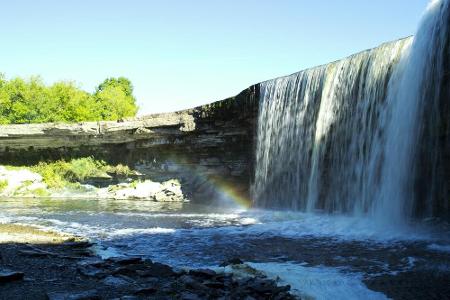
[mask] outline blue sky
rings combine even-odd
[[[91,91],[108,76],[126,76],[134,83],[136,96],[141,109],[140,114],[178,110],[222,99],[234,95],[253,83],[295,72],[305,68],[329,62],[387,41],[414,34],[429,0],[323,0],[319,1],[289,0],[124,0],[73,0],[69,1],[51,0],[3,0],[0,7],[0,71],[8,77],[41,75],[48,84],[60,80],[75,80],[84,90]]]

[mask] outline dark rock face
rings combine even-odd
[[[194,200],[212,199],[219,192],[217,185],[232,187],[241,198],[249,199],[248,192],[253,171],[253,161],[255,126],[258,109],[259,90],[258,86],[252,86],[235,97],[180,112],[152,115],[129,120],[114,122],[91,122],[76,124],[40,124],[0,126],[0,164],[30,165],[38,162],[89,156],[115,164],[122,163],[138,170],[153,181],[161,181],[173,178],[179,178],[183,187],[183,193]]]

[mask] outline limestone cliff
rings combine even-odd
[[[112,163],[124,163],[147,175],[150,179],[160,181],[176,177],[182,181],[184,192],[192,198],[203,200],[215,198],[222,188],[231,187],[240,197],[248,199],[248,192],[252,173],[254,136],[256,117],[258,109],[258,86],[252,86],[235,97],[187,110],[177,112],[151,115],[128,120],[116,121],[87,122],[76,124],[62,124],[56,123],[0,126],[0,164],[30,165],[42,161],[90,156]]]

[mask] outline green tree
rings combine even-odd
[[[126,96],[132,97],[134,100],[133,93],[133,86],[130,80],[124,77],[120,77],[116,78],[111,77],[104,80],[104,82],[100,84],[97,88],[96,92],[99,92],[104,90],[112,86],[116,87],[120,87],[125,92]]]
[[[73,82],[57,82],[49,88],[51,102],[46,106],[47,111],[43,114],[47,116],[47,122],[54,122],[58,121],[67,122],[78,122],[88,120],[102,120],[101,116],[98,112],[99,109],[93,96],[77,87]]]
[[[6,82],[4,74],[0,73],[0,125],[5,124],[9,124],[10,122],[8,116],[10,113],[11,103],[9,95],[6,90],[4,86],[8,83]]]
[[[9,97],[9,113],[8,118],[11,123],[30,123],[39,118],[41,104],[45,102],[46,94],[45,87],[39,77],[32,77],[28,82],[20,78],[15,78],[9,81],[4,87]]]
[[[129,80],[123,77],[106,79],[103,83],[99,85],[94,94],[87,93],[81,89],[73,82],[58,82],[50,86],[46,86],[40,77],[31,77],[28,81],[18,77],[7,81],[4,75],[0,73],[0,124],[54,122],[72,122],[106,120],[115,120],[136,115],[138,109],[133,94],[133,87]]]
[[[122,76],[118,78],[109,78],[99,85],[96,91],[95,96],[99,105],[103,108],[102,113],[103,119],[108,120],[115,120],[127,117],[132,117],[136,115],[138,108],[136,104],[136,100],[133,95],[133,87],[130,81]]]

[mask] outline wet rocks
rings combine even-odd
[[[258,273],[252,273],[245,279],[233,273],[228,273],[228,268],[207,269],[175,269],[168,265],[137,257],[121,257],[102,259],[96,256],[82,257],[76,254],[90,247],[89,243],[67,244],[33,247],[38,253],[46,253],[46,256],[22,255],[17,255],[19,250],[29,250],[30,246],[22,245],[0,246],[0,251],[4,258],[1,263],[5,263],[16,266],[18,270],[25,272],[26,280],[19,280],[24,278],[24,273],[12,271],[0,268],[0,299],[38,299],[65,300],[112,299],[259,299],[295,299],[289,292],[290,286],[277,287],[277,282],[269,279]],[[15,297],[20,294],[22,298]],[[15,283],[9,284],[9,280]]]
[[[121,258],[112,258],[102,261],[85,261],[78,264],[78,270],[80,274],[89,277],[105,278],[106,277],[121,277],[123,279],[124,276],[132,278],[162,278],[176,276],[177,274],[170,266],[156,262],[154,263],[150,260],[143,260],[137,257],[125,258],[119,257]]]
[[[151,295],[156,293],[159,290],[154,286],[147,286],[140,288],[135,291],[134,294],[138,295],[145,296]]]
[[[106,259],[106,262],[116,263],[120,265],[131,265],[142,262],[142,259],[139,257],[114,257]],[[152,262],[149,260],[147,260],[147,262]]]
[[[90,290],[79,293],[55,292],[49,293],[47,295],[48,300],[94,300],[101,299],[97,290]]]
[[[240,259],[236,257],[237,258],[232,258],[221,263],[220,266],[221,267],[225,267],[229,265],[238,265],[243,264],[243,261]]]
[[[239,299],[244,299],[249,296],[258,299],[296,299],[295,297],[289,294],[290,287],[289,285],[278,287],[274,281],[266,278],[257,277],[248,279],[247,281],[241,281],[239,285],[237,285],[233,291],[232,297],[235,297]]]
[[[218,274],[214,271],[209,269],[198,269],[196,270],[191,270],[189,271],[189,275],[192,275],[198,277],[209,279],[217,275]]]
[[[79,266],[77,267],[77,271],[82,275],[88,277],[104,278],[106,275],[102,270],[97,268],[97,267],[90,265],[86,265],[88,266]]]
[[[226,273],[209,269],[193,269],[186,271],[176,271],[170,266],[137,257],[121,258],[109,258],[103,261],[86,261],[79,263],[78,271],[82,276],[100,279],[102,284],[117,288],[132,289],[132,293],[123,296],[136,297],[156,297],[169,297],[176,295],[175,299],[214,299],[218,298],[229,299],[296,299],[289,292],[291,286],[278,286],[276,282],[259,273],[242,278],[242,276],[235,277],[232,273]],[[236,258],[233,262],[239,262]]]
[[[109,276],[103,280],[103,282],[104,284],[112,286],[121,286],[128,285],[130,282],[124,278],[123,277]]]
[[[43,252],[41,252],[33,250],[19,250],[19,254],[28,256],[37,257],[47,257],[48,255],[47,253]]]
[[[199,279],[192,276],[184,275],[178,279],[178,282],[182,284],[185,288],[197,291],[205,292],[204,291],[208,289],[207,288],[202,282],[201,280],[197,280]]]
[[[195,293],[189,292],[182,292],[180,296],[180,299],[185,300],[200,300],[203,298],[201,298],[197,295]]]
[[[20,280],[22,280],[24,276],[24,273],[22,272],[18,272],[7,269],[0,268],[0,283],[5,283]]]
[[[170,266],[160,263],[153,263],[149,269],[145,270],[148,273],[144,274],[148,277],[167,277],[176,276],[177,274]]]

